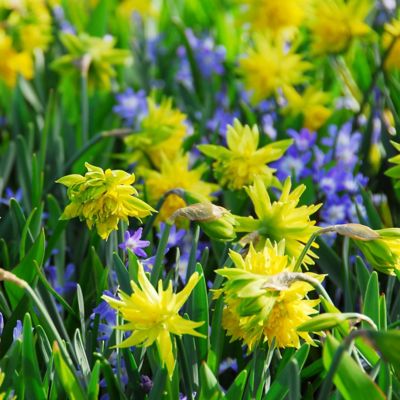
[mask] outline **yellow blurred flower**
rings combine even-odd
[[[291,192],[291,181],[289,177],[285,180],[280,198],[276,201],[272,202],[265,186],[261,178],[257,176],[253,185],[246,189],[249,196],[253,204],[257,219],[250,217],[235,216],[238,225],[236,227],[237,232],[257,232],[262,237],[256,247],[261,249],[267,239],[278,242],[284,239],[286,244],[286,251],[288,255],[296,259],[300,256],[305,244],[313,233],[319,229],[315,225],[315,221],[310,220],[310,216],[316,212],[322,205],[303,206],[297,207],[302,194],[306,189],[305,185],[300,185]],[[303,260],[304,265],[314,264],[313,258],[317,257],[312,250],[309,250]],[[315,243],[312,246],[317,247]]]
[[[312,6],[308,22],[311,32],[313,44],[313,50],[316,54],[339,53],[347,50],[354,38],[366,36],[371,30],[365,20],[372,8],[372,4],[371,0],[314,0]]]
[[[184,122],[187,116],[178,109],[173,108],[171,98],[164,98],[159,105],[151,98],[147,98],[148,109],[148,113],[142,120],[139,133],[133,134],[125,138],[126,144],[134,150],[133,156],[128,156],[128,161],[131,162],[141,159],[145,156],[149,158],[155,167],[160,167],[163,156],[172,160],[180,150],[187,128]]]
[[[126,64],[130,55],[129,51],[120,49],[114,49],[115,39],[111,37],[106,37],[102,38],[89,36],[88,34],[84,33],[77,35],[63,33],[60,38],[68,53],[58,58],[51,64],[52,68],[58,72],[62,78],[71,78],[78,82],[81,76],[88,74],[88,79],[89,87],[96,87],[109,89],[111,85],[111,80],[116,74],[114,66]]]
[[[243,11],[240,18],[245,22],[249,23],[252,30],[259,31],[264,31],[267,29],[275,35],[283,31],[290,31],[300,26],[304,18],[307,5],[310,0],[287,0],[283,1],[275,0],[241,0],[240,3],[243,4]]]
[[[384,33],[382,36],[382,43],[385,50],[389,51],[384,62],[384,66],[386,70],[396,69],[400,68],[400,20],[394,20],[390,23],[385,24],[385,28]]]
[[[162,362],[166,366],[170,378],[172,377],[176,362],[174,354],[173,339],[170,334],[180,336],[186,334],[199,337],[205,336],[194,330],[204,324],[204,322],[194,322],[180,316],[178,312],[187,300],[200,278],[197,272],[192,275],[184,289],[177,294],[173,293],[171,280],[166,290],[163,289],[163,281],[159,281],[157,290],[152,286],[145,273],[143,267],[139,262],[138,275],[138,284],[131,281],[133,293],[129,295],[119,290],[119,300],[106,296],[101,297],[113,308],[118,310],[127,323],[115,328],[124,331],[132,331],[131,335],[117,347],[141,346],[148,347],[156,342]]]
[[[197,146],[201,152],[212,158],[216,159],[213,165],[215,174],[222,187],[225,186],[232,190],[237,190],[253,183],[256,176],[260,176],[263,180],[266,186],[274,185],[279,187],[279,182],[272,174],[276,171],[265,164],[278,160],[292,143],[292,140],[284,140],[275,142],[258,149],[259,139],[259,132],[256,124],[251,128],[247,125],[243,125],[235,118],[233,126],[228,125],[226,138],[227,138],[227,148],[221,146],[205,144]]]
[[[183,189],[188,192],[193,193],[199,201],[210,201],[212,198],[211,194],[217,190],[219,186],[203,181],[201,178],[207,169],[207,165],[203,164],[193,169],[189,169],[189,154],[184,154],[179,153],[171,160],[163,156],[161,161],[160,170],[143,169],[141,172],[145,179],[146,190],[150,203],[155,205],[161,197],[169,191],[175,189]],[[185,201],[179,196],[175,194],[170,194],[166,198],[157,218],[159,222],[164,221],[174,213],[178,209],[186,206]]]
[[[285,43],[281,40],[273,40],[270,35],[255,34],[254,39],[254,48],[250,49],[247,55],[239,61],[239,72],[243,77],[245,88],[251,93],[252,101],[256,103],[269,97],[275,94],[277,90],[285,86],[289,86],[301,83],[305,81],[304,73],[310,68],[311,64],[303,60],[301,55],[295,53],[295,48],[285,49]]]
[[[120,15],[126,18],[131,18],[132,14],[135,13],[141,14],[139,15],[143,17],[151,16],[155,14],[155,9],[153,5],[151,0],[123,0],[118,6],[117,10]]]
[[[326,121],[331,115],[331,110],[326,106],[330,99],[330,95],[319,90],[313,86],[308,86],[301,95],[294,87],[284,87],[283,92],[287,101],[287,105],[284,109],[284,113],[295,116],[300,115],[304,115],[303,127],[313,131],[317,130],[324,125]]]
[[[0,28],[0,78],[5,82],[7,86],[11,87],[15,86],[18,74],[21,74],[25,78],[30,80],[33,76],[33,62],[30,54],[26,52],[17,52],[13,47],[11,38]]]
[[[104,171],[101,168],[85,163],[85,165],[88,171],[84,176],[76,174],[64,176],[55,182],[65,185],[68,189],[67,193],[68,197],[71,202],[65,209],[60,219],[70,219],[76,217],[86,221],[87,225],[90,229],[94,226],[102,239],[107,239],[112,230],[118,230],[118,223],[120,219],[128,222],[128,217],[132,217],[141,218],[149,215],[155,210],[143,201],[136,197],[137,193],[136,189],[131,186],[135,180],[135,176],[124,171],[108,169]]]
[[[277,347],[300,347],[300,338],[304,339],[307,343],[314,344],[311,338],[307,332],[296,332],[298,326],[310,319],[310,315],[317,312],[314,308],[320,300],[307,300],[305,295],[314,288],[309,284],[298,280],[298,274],[293,274],[295,260],[285,255],[285,241],[273,245],[267,240],[265,247],[258,253],[251,244],[248,253],[245,257],[231,250],[230,257],[234,264],[234,268],[225,268],[215,271],[227,279],[222,288],[216,292],[217,297],[223,295],[225,306],[223,313],[222,323],[232,341],[239,339],[243,340],[251,352],[260,340],[271,342],[274,338]],[[322,281],[323,277],[315,274],[308,273],[304,274]]]

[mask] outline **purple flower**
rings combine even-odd
[[[97,340],[102,341],[108,341],[111,335],[116,324],[116,310],[110,307],[106,301],[102,300],[98,306],[94,308],[92,314],[90,315],[90,319],[93,323],[96,315],[99,315],[98,337]],[[102,293],[110,297],[115,298],[114,294],[107,290]]]
[[[146,115],[147,111],[147,105],[146,94],[144,90],[141,90],[135,93],[132,88],[129,88],[124,92],[116,95],[116,99],[118,104],[113,107],[113,111],[121,117],[124,121],[127,126],[131,126],[135,122],[139,122]]]
[[[298,132],[292,129],[288,129],[288,135],[294,139],[294,143],[297,149],[302,152],[308,151],[315,144],[317,137],[317,136],[316,132],[312,132],[309,130],[305,128],[303,128]]]
[[[282,180],[286,179],[289,176],[294,176],[298,179],[301,179],[311,175],[312,171],[306,166],[310,161],[312,157],[311,150],[303,153],[298,151],[295,146],[292,145],[288,150],[284,156],[276,162],[270,165],[277,170],[276,174],[279,179]]]
[[[228,357],[220,363],[219,368],[219,374],[221,374],[225,372],[226,370],[231,369],[235,372],[239,371],[238,370],[237,360],[232,358]]]
[[[217,131],[223,137],[225,137],[227,132],[227,125],[233,125],[234,119],[239,117],[239,112],[235,111],[232,112],[228,111],[222,107],[217,107],[212,118],[207,122],[206,127],[211,131]]]
[[[74,281],[75,271],[76,269],[74,264],[68,263],[66,267],[64,272],[63,281],[61,285],[57,276],[57,267],[49,264],[45,266],[45,273],[47,278],[49,282],[56,291],[58,293],[61,295],[65,295],[72,292],[76,287],[77,283]]]
[[[179,229],[174,225],[172,225],[170,229],[167,245],[167,249],[166,252],[170,249],[174,247],[177,247],[183,244],[183,240],[187,232],[183,229]],[[160,232],[156,234],[158,238],[161,239],[163,233],[166,226],[165,223],[161,223],[160,226]]]
[[[22,200],[22,190],[23,189],[19,188],[14,192],[11,188],[7,187],[5,190],[5,196],[4,198],[0,198],[0,204],[3,204],[8,206],[10,205],[10,201],[13,197],[19,204]]]
[[[19,320],[17,320],[16,325],[13,330],[13,341],[15,341],[19,339],[22,335],[23,325],[22,327],[22,322]]]
[[[130,249],[131,251],[139,257],[147,257],[146,251],[142,250],[150,245],[150,242],[146,240],[141,240],[143,228],[140,228],[135,231],[137,232],[132,232],[126,231],[124,237],[125,238],[124,242],[119,245],[120,248],[124,250]]]

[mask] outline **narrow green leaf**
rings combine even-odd
[[[238,400],[243,398],[243,394],[246,386],[247,376],[247,371],[243,369],[237,376],[234,381],[225,394],[225,399],[230,400]]]
[[[222,391],[217,379],[212,371],[205,361],[203,362],[200,368],[200,391],[199,400],[213,400],[222,398]]]
[[[363,313],[371,318],[379,328],[380,326],[380,317],[379,294],[379,286],[378,275],[375,270],[371,275],[368,283],[366,291],[364,296]],[[368,327],[364,322],[363,325],[364,327]]]
[[[100,362],[101,361],[97,360],[93,368],[91,375],[90,374],[90,379],[87,391],[87,399],[90,400],[98,400],[99,396],[99,391],[100,371],[101,367]]]
[[[130,279],[128,271],[125,265],[120,258],[117,253],[114,252],[113,255],[114,266],[117,274],[118,282],[120,286],[122,291],[128,294],[128,295],[132,293],[132,289],[130,285]]]

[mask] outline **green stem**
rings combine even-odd
[[[154,287],[157,283],[161,274],[162,264],[164,257],[165,251],[168,241],[170,230],[172,226],[171,224],[165,223],[165,226],[158,246],[156,254],[156,258],[154,264],[150,280]]]

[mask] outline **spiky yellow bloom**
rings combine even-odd
[[[63,78],[69,77],[78,83],[81,76],[87,74],[90,88],[96,87],[100,88],[109,89],[111,85],[111,80],[116,74],[114,66],[127,64],[129,56],[129,51],[120,49],[115,49],[115,39],[111,37],[106,37],[102,38],[90,36],[84,32],[78,35],[63,33],[60,38],[68,53],[53,61],[52,68],[61,74]]]
[[[400,187],[400,153],[396,155],[388,159],[390,160],[387,161],[397,165],[393,166],[386,171],[385,174],[386,175],[396,180],[397,180],[395,187],[396,188]],[[391,144],[395,147],[398,152],[400,152],[400,143],[397,143],[391,140]]]
[[[283,31],[290,31],[300,26],[304,18],[306,7],[310,0],[288,0],[284,1],[274,0],[242,0],[239,2],[244,5],[241,17],[243,21],[250,24],[252,30],[259,31],[263,31],[267,29],[275,35]]]
[[[180,151],[183,140],[186,134],[187,126],[185,125],[186,115],[177,109],[173,108],[171,98],[164,98],[159,105],[151,98],[147,98],[148,110],[148,114],[143,118],[140,128],[140,132],[126,137],[125,141],[127,145],[133,148],[134,154],[129,159],[129,161],[136,161],[146,155],[156,167],[160,167],[163,155],[172,161],[176,154]]]
[[[400,20],[394,20],[390,23],[385,24],[385,30],[382,36],[382,43],[385,50],[389,51],[384,62],[384,66],[386,70],[396,69],[400,68]]]
[[[372,8],[372,2],[369,0],[314,0],[309,17],[308,26],[310,27],[313,43],[313,51],[317,54],[340,53],[347,50],[354,38],[365,36],[372,31],[369,26],[364,22]]]
[[[71,202],[65,209],[60,219],[70,219],[76,217],[86,221],[87,225],[90,229],[94,226],[99,234],[103,239],[107,239],[111,231],[118,229],[118,223],[120,219],[128,222],[128,217],[132,217],[141,218],[150,215],[154,209],[143,201],[136,197],[137,193],[136,189],[131,186],[135,180],[135,176],[124,171],[107,169],[104,172],[101,168],[85,163],[85,165],[88,171],[84,176],[76,174],[68,175],[59,179],[55,182],[65,185],[68,189],[67,194]]]
[[[46,50],[52,39],[52,19],[45,0],[20,0],[16,1],[10,0],[0,0],[0,8],[7,10],[7,26],[13,33],[18,40],[22,50],[30,52],[36,49]]]
[[[296,259],[300,256],[305,244],[313,233],[318,229],[315,225],[315,221],[310,220],[310,216],[320,208],[321,204],[308,206],[304,206],[297,207],[302,194],[306,189],[305,185],[300,185],[291,192],[291,181],[289,177],[285,180],[280,198],[278,200],[271,203],[269,195],[261,178],[257,177],[253,185],[246,189],[249,196],[253,204],[257,219],[255,219],[251,216],[247,217],[236,216],[237,223],[236,232],[256,232],[260,235],[261,239],[256,247],[261,249],[267,239],[278,242],[284,239],[286,243],[286,251],[288,255]],[[306,265],[315,263],[311,257],[316,257],[315,253],[310,249],[302,262]]]
[[[275,40],[269,35],[256,34],[254,37],[254,46],[245,57],[240,60],[239,67],[239,72],[243,77],[245,88],[251,92],[252,100],[256,103],[275,94],[277,90],[285,86],[290,86],[304,82],[305,78],[304,73],[310,68],[310,64],[302,59],[302,55],[296,54],[293,46],[289,49],[285,48],[285,43],[281,40]]]
[[[305,300],[307,293],[313,289],[311,285],[299,280],[299,275],[308,275],[321,281],[324,277],[309,273],[303,274],[293,273],[295,261],[284,254],[285,250],[285,245],[284,241],[274,245],[267,241],[265,247],[258,253],[250,244],[249,252],[244,258],[238,253],[230,250],[230,257],[234,263],[234,268],[225,268],[215,271],[227,279],[221,290],[217,291],[217,296],[223,295],[225,306],[223,313],[222,325],[233,340],[242,339],[251,351],[260,340],[267,341],[271,344],[273,338],[278,347],[300,347],[300,337],[312,345],[312,340],[308,333],[295,331],[298,326],[310,319],[310,315],[317,312],[314,308],[320,300]]]
[[[164,291],[162,279],[158,283],[158,291],[154,288],[148,279],[141,264],[139,262],[138,275],[138,284],[131,281],[133,293],[129,295],[119,290],[119,300],[106,296],[101,297],[113,308],[119,311],[123,318],[128,323],[115,328],[126,331],[132,331],[132,335],[117,346],[120,347],[141,346],[148,347],[156,342],[163,365],[166,365],[169,376],[171,379],[175,366],[173,339],[170,334],[180,336],[186,334],[201,337],[205,336],[194,330],[204,324],[204,322],[193,322],[177,314],[189,297],[192,291],[201,278],[196,271],[190,278],[184,289],[177,294],[173,293],[171,280],[168,286]]]
[[[25,52],[17,52],[13,47],[11,38],[0,28],[0,78],[10,87],[14,87],[17,79],[18,74],[20,74],[27,79],[31,79],[33,75],[33,62],[29,53]]]
[[[312,131],[318,130],[322,126],[323,126],[331,114],[331,110],[326,106],[328,103],[330,98],[328,94],[319,90],[313,86],[308,86],[302,94],[298,93],[293,87],[285,87],[283,91],[287,101],[287,105],[284,109],[284,113],[295,116],[300,115],[304,116],[303,126]]]
[[[217,190],[219,186],[203,181],[201,178],[207,169],[207,165],[203,164],[193,169],[189,169],[189,154],[184,154],[178,153],[171,161],[163,155],[159,171],[144,168],[141,172],[145,179],[146,189],[150,203],[155,205],[164,194],[174,189],[183,189],[196,195],[199,201],[210,201],[212,198],[211,194]],[[158,217],[158,221],[164,221],[174,213],[178,209],[186,205],[185,201],[175,193],[167,196],[160,210]]]
[[[222,146],[205,144],[197,146],[201,152],[212,158],[216,159],[213,165],[215,174],[221,185],[233,190],[237,190],[253,183],[256,176],[260,176],[267,186],[273,185],[278,186],[279,182],[273,175],[275,169],[270,168],[267,163],[278,160],[292,143],[292,140],[284,140],[275,142],[258,149],[259,139],[259,132],[257,126],[243,125],[235,118],[233,126],[228,125],[226,138],[228,149]]]

